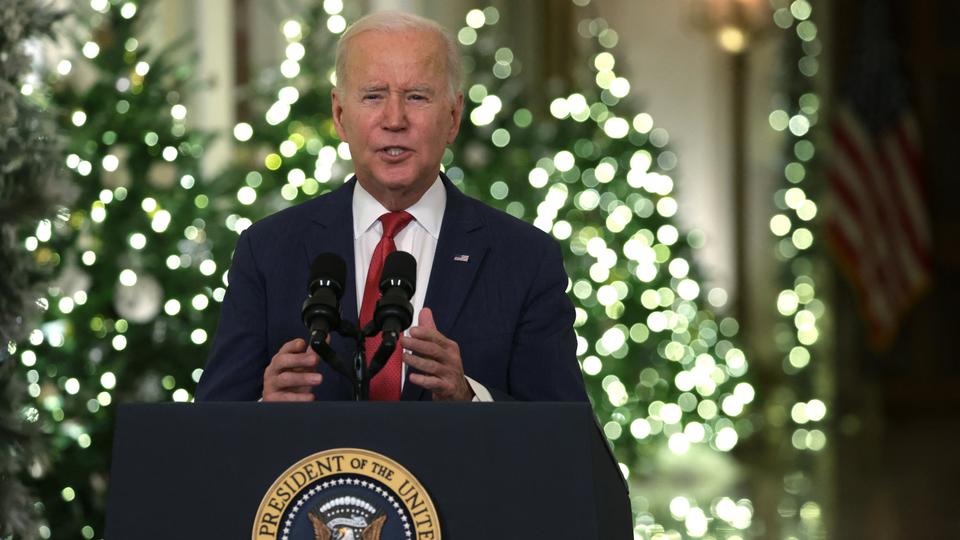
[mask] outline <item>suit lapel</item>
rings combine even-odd
[[[441,175],[447,195],[447,201],[424,303],[433,311],[438,330],[446,335],[454,325],[462,309],[465,300],[475,280],[482,261],[489,248],[489,238],[482,232],[483,222],[470,200],[457,189],[445,176]],[[401,400],[420,400],[426,391],[422,388],[406,380]]]
[[[346,265],[346,281],[341,306],[342,317],[347,320],[357,321],[357,296],[355,280],[355,268],[352,209],[353,179],[336,190],[322,202],[326,203],[314,209],[310,216],[311,224],[304,238],[304,244],[308,267],[317,255],[326,252],[334,253],[342,257]]]
[[[346,277],[343,296],[341,300],[341,315],[344,320],[357,321],[352,206],[352,195],[355,181],[351,180],[327,196],[317,199],[308,216],[309,221],[303,232],[303,244],[307,267],[320,253],[334,253],[343,258],[346,266]],[[326,378],[321,387],[326,386],[318,395],[323,399],[350,399],[352,386],[346,378],[337,375]],[[332,346],[342,360],[352,362],[356,347],[351,339],[346,339],[336,334],[332,334]],[[325,371],[333,376],[334,370],[330,368]]]
[[[489,247],[488,237],[482,233],[483,223],[469,199],[464,195],[444,177],[444,183],[447,190],[447,203],[424,304],[433,310],[438,329],[443,333],[449,332],[459,316],[461,309]]]

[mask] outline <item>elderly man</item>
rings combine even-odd
[[[417,290],[412,300],[415,321],[382,371],[371,380],[371,400],[485,400],[500,399],[586,401],[576,355],[573,307],[565,293],[567,282],[558,245],[540,230],[461,194],[439,170],[444,148],[456,138],[463,109],[460,60],[454,41],[434,22],[407,14],[379,11],[360,20],[345,32],[338,43],[332,113],[337,133],[349,145],[356,176],[335,191],[262,220],[243,233],[238,241],[212,353],[197,389],[197,400],[305,401],[351,399],[351,382],[322,362],[308,346],[300,314],[310,263],[318,253],[338,253],[347,263],[347,279],[342,306],[344,319],[369,322],[378,294],[375,260],[396,248],[411,253],[417,260]],[[353,358],[356,345],[335,335],[330,344],[341,358]]]

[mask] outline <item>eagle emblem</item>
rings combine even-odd
[[[376,507],[357,497],[348,496],[335,498],[319,505],[307,515],[313,527],[315,540],[380,540],[381,533],[387,520],[387,515],[377,511]]]

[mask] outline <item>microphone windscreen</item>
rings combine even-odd
[[[417,264],[415,258],[409,253],[402,251],[395,251],[387,255],[381,275],[381,291],[383,287],[383,283],[389,280],[396,280],[404,283],[409,288],[411,297],[415,290],[416,277],[417,273]]]
[[[312,291],[314,282],[318,280],[329,281],[333,283],[333,288],[338,291],[337,296],[342,295],[343,289],[343,285],[346,280],[346,264],[342,257],[333,253],[321,253],[313,260],[310,270],[310,276],[308,284],[308,290]]]

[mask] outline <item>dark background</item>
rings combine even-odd
[[[924,172],[927,183],[934,244],[933,279],[929,290],[908,315],[898,340],[885,352],[875,352],[866,346],[851,289],[838,276],[835,303],[837,360],[836,403],[838,435],[836,449],[835,538],[960,538],[960,355],[958,351],[958,306],[960,302],[960,257],[957,239],[960,229],[958,159],[960,115],[958,111],[960,60],[960,4],[946,0],[929,0],[916,2],[894,1],[893,25],[922,133]],[[856,2],[832,2],[833,80],[842,82],[845,68],[851,60],[852,43],[860,20]]]

